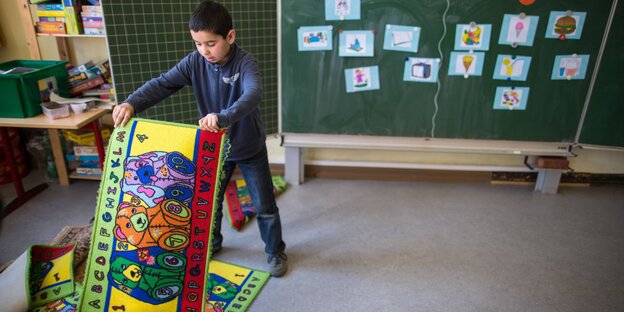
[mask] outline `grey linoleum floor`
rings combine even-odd
[[[615,186],[591,187],[562,187],[559,195],[544,195],[532,192],[532,186],[312,179],[299,186],[291,186],[278,198],[291,270],[282,279],[271,278],[251,307],[250,311],[501,311],[624,311],[624,188]],[[3,220],[0,238],[0,264],[17,257],[31,244],[48,243],[64,225],[86,225],[94,213],[98,181],[73,181],[69,188],[55,184]],[[255,222],[240,232],[235,232],[224,223],[224,248],[216,259],[265,270],[266,260]],[[1,192],[7,197],[6,185]]]

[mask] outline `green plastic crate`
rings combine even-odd
[[[0,64],[0,117],[13,118],[23,118],[36,116],[42,113],[40,103],[49,101],[50,92],[54,91],[63,97],[70,97],[67,73],[65,67],[68,61],[44,60],[15,60]],[[2,73],[17,68],[28,68],[34,70],[24,73]]]

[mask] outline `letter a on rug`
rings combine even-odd
[[[79,311],[205,311],[207,269],[210,258],[210,244],[214,214],[213,208],[218,192],[221,169],[229,145],[224,130],[216,133],[200,130],[194,126],[139,119],[134,119],[124,127],[117,127],[110,138],[98,198],[88,263]]]

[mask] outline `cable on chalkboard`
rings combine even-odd
[[[450,7],[450,0],[446,0],[447,5],[445,10],[443,14],[443,32],[442,36],[439,41],[437,46],[440,57],[439,61],[438,68],[441,68],[444,59],[443,54],[441,49],[441,45],[443,40],[446,35],[447,30],[446,23],[446,16]],[[435,108],[434,113],[432,117],[432,121],[431,138],[435,137],[435,126],[436,128],[435,120],[437,115],[438,109],[438,103],[437,101],[441,86],[440,80],[438,77],[437,82],[437,89],[434,98],[434,102]]]

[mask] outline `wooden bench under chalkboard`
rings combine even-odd
[[[406,163],[366,162],[333,161],[333,165],[337,165],[349,167],[371,167],[440,170],[510,172],[537,172],[539,176],[534,190],[543,193],[557,193],[561,173],[570,169],[566,167],[553,168],[556,159],[565,160],[567,165],[567,158],[574,155],[569,151],[571,144],[565,143],[506,141],[484,140],[442,139],[348,135],[294,134],[283,134],[283,144],[285,148],[285,178],[289,183],[300,184],[304,182],[304,152],[306,148],[319,148],[342,149],[399,151],[455,153],[494,155],[510,155],[525,156],[524,161],[516,166],[451,165],[441,165]]]

